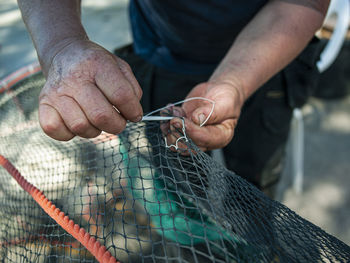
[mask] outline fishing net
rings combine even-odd
[[[0,168],[0,257],[3,262],[110,262],[125,262],[348,262],[350,258],[350,247],[299,216],[283,205],[270,199],[252,185],[214,161],[211,157],[199,150],[190,140],[182,139],[180,144],[187,146],[177,151],[168,147],[164,138],[164,128],[160,129],[160,122],[148,122],[128,125],[125,131],[119,135],[103,134],[94,139],[75,138],[68,142],[58,142],[47,137],[40,129],[37,119],[38,93],[45,82],[40,72],[11,86],[1,89],[0,100],[0,162],[6,169]],[[178,137],[183,136],[183,130],[171,132]]]

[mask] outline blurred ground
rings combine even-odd
[[[96,1],[90,0],[83,1],[82,18],[88,34],[91,40],[96,42],[109,50],[113,50],[116,47],[121,46],[132,41],[128,21],[128,16],[126,8],[128,0],[117,0],[119,1],[103,0]],[[26,30],[15,0],[2,0],[0,4],[0,79],[17,69],[37,60],[35,51],[29,35]]]
[[[303,217],[344,241],[345,243],[350,244],[350,152],[350,95],[343,99],[330,101],[325,102],[319,99],[310,99],[309,103],[303,108],[305,125],[305,152],[303,193],[298,194],[290,187],[280,195],[280,201]],[[281,183],[290,186],[289,170],[287,169]]]
[[[305,120],[305,169],[304,188],[302,194],[296,194],[290,187],[290,174],[287,168],[282,184],[284,191],[280,192],[278,199],[300,215],[347,243],[350,244],[350,106],[350,95],[345,98],[329,101],[325,101],[318,99],[312,99],[303,109]],[[127,0],[120,0],[116,1],[106,0],[95,1],[88,0],[83,2],[83,22],[86,27],[90,39],[102,45],[109,50],[132,41],[127,17]],[[29,36],[21,19],[15,0],[2,0],[0,6],[0,79],[17,69],[36,60],[36,55]],[[334,89],[338,82],[334,78]]]

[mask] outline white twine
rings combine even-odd
[[[170,106],[167,106],[160,108],[149,113],[143,116],[142,121],[155,121],[170,120],[174,118],[176,116],[170,116],[172,117],[166,116],[150,116],[153,114],[161,111],[170,107]],[[196,100],[204,100],[212,103],[212,107],[210,112],[204,122],[200,124],[200,127],[204,126],[205,124],[209,119],[213,113],[215,105],[215,101],[212,100],[207,98],[201,97],[192,97],[184,100],[182,100],[172,104],[171,106],[179,105],[189,101]]]
[[[173,116],[168,116],[170,117],[164,116],[143,116],[142,121],[159,121],[170,120],[174,118]]]
[[[177,151],[179,147],[178,144],[181,139],[184,139],[186,143],[187,141],[188,143],[188,138],[187,138],[185,126],[184,120],[185,119],[181,118],[182,122],[182,128],[183,136],[179,137],[175,142],[175,144],[172,144],[168,145],[167,139],[168,138],[164,137],[165,143],[165,147],[168,148],[174,147]]]

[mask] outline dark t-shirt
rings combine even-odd
[[[213,71],[219,62],[224,56],[238,34],[267,1],[267,0],[182,0],[131,0],[129,8],[134,41],[134,47],[135,53],[139,55],[151,63],[175,72],[194,74],[208,74]]]

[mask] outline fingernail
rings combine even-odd
[[[142,115],[140,115],[136,117],[133,121],[134,122],[140,122],[142,119]]]
[[[199,121],[199,125],[202,126],[203,125],[206,118],[204,114],[202,112],[201,115],[200,113],[198,117]]]
[[[181,117],[181,112],[177,109],[175,108],[173,111],[174,116]]]
[[[181,128],[182,125],[178,122],[176,122],[173,124],[175,128],[181,129],[182,127]]]

